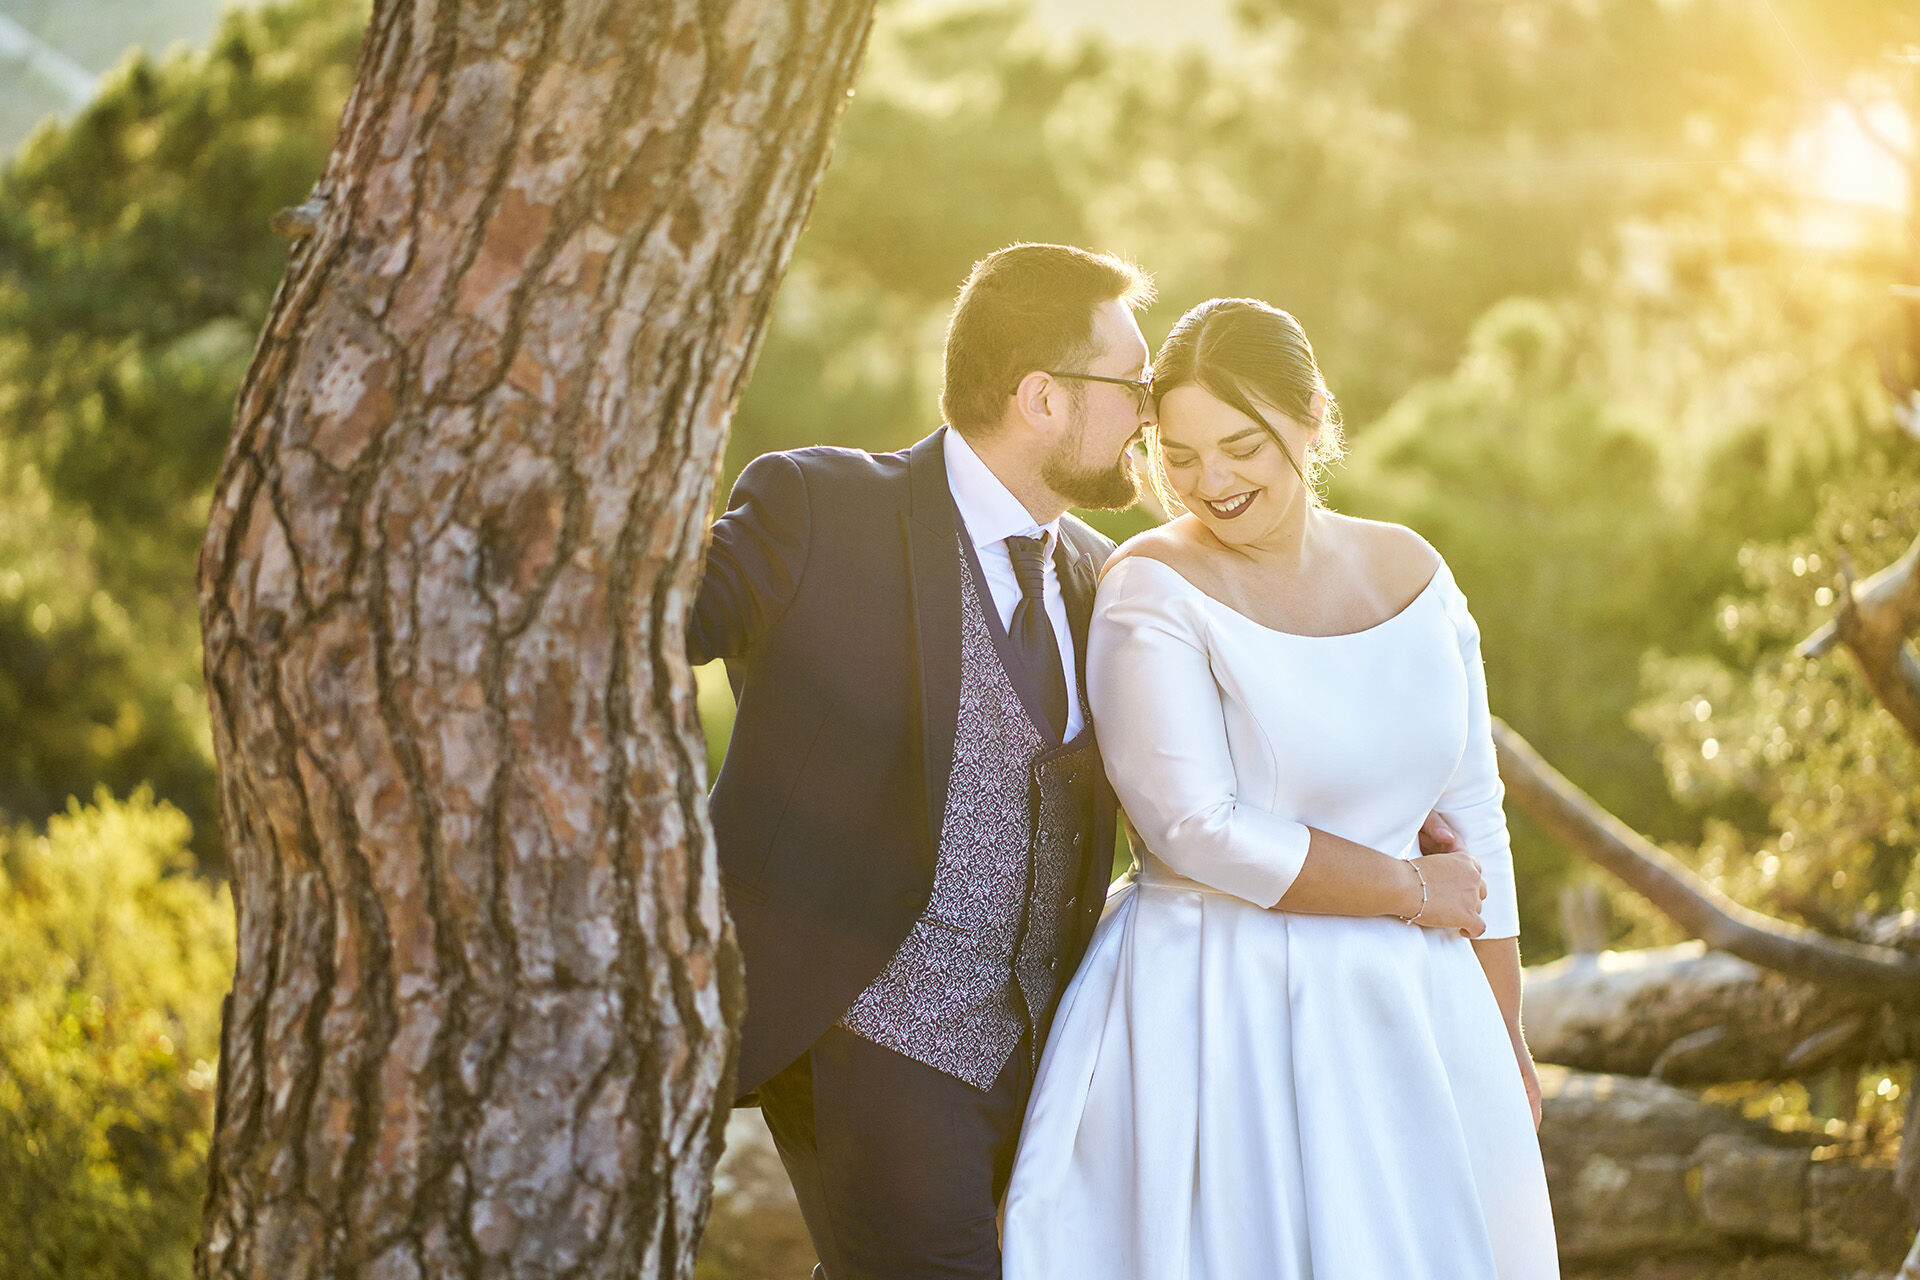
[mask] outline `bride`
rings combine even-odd
[[[1088,692],[1108,773],[1136,834],[1134,872],[1117,890],[1057,1014],[1032,1095],[1006,1202],[1003,1267],[1011,1280],[1532,1280],[1559,1274],[1538,1140],[1539,1089],[1521,1031],[1517,907],[1474,619],[1439,554],[1409,529],[1337,515],[1320,504],[1308,471],[1338,451],[1338,427],[1306,337],[1292,316],[1254,300],[1213,299],[1178,321],[1154,363],[1159,422],[1148,438],[1156,487],[1188,512],[1117,551],[1100,586],[1089,642]],[[1418,910],[1401,919],[1306,914],[1285,902],[1320,832],[1418,860],[1417,831],[1431,808],[1444,817],[1486,878],[1485,934],[1473,940]]]

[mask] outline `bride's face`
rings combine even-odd
[[[1164,394],[1159,403],[1159,433],[1165,473],[1177,497],[1222,543],[1246,544],[1273,533],[1296,506],[1306,500],[1306,487],[1267,428],[1196,385],[1185,385]],[[1267,415],[1267,421],[1297,459],[1306,459],[1313,429],[1272,407],[1257,404]]]

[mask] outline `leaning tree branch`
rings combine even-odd
[[[1897,720],[1913,742],[1920,747],[1920,664],[1906,641],[1920,628],[1920,537],[1899,559],[1861,583],[1853,584],[1850,566],[1844,571],[1836,616],[1802,642],[1797,651],[1808,659],[1821,657],[1838,644],[1852,652],[1875,696]]]
[[[1615,876],[1708,946],[1788,976],[1845,990],[1850,994],[1907,1006],[1920,1005],[1920,958],[1884,947],[1831,938],[1771,918],[1736,903],[1610,813],[1549,765],[1526,741],[1498,719],[1493,726],[1500,771],[1509,799],[1549,832]]]

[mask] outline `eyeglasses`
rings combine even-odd
[[[1153,394],[1153,381],[1151,376],[1138,380],[1112,377],[1087,373],[1039,370],[1053,377],[1105,383],[1132,388],[1136,394],[1135,410],[1137,415],[1145,415]]]

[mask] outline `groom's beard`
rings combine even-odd
[[[1040,478],[1056,493],[1076,508],[1098,510],[1122,510],[1139,501],[1142,491],[1138,474],[1130,465],[1124,452],[1106,468],[1088,468],[1078,463],[1084,438],[1084,421],[1076,419],[1075,430],[1056,452],[1043,461]]]

